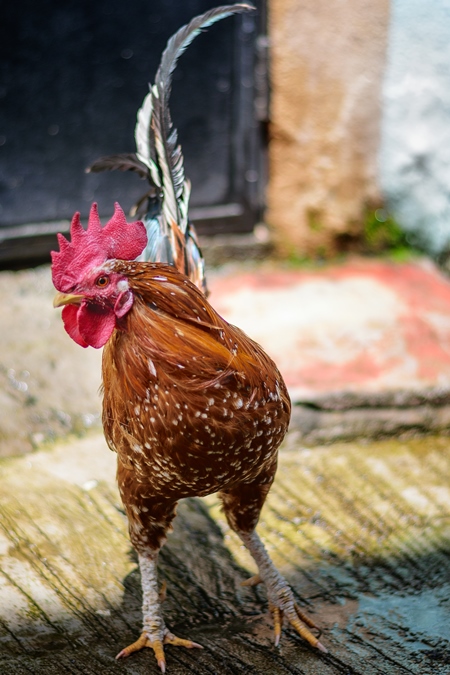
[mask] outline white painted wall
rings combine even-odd
[[[393,0],[383,97],[383,113],[379,168],[381,186],[390,210],[410,237],[428,251],[434,254],[450,251],[450,0]]]

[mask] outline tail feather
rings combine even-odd
[[[195,229],[193,225],[189,223],[188,230],[185,236],[186,245],[185,246],[185,273],[195,285],[203,291],[207,297],[209,294],[207,287],[205,272],[205,265],[204,260],[198,241]]]
[[[121,153],[98,158],[86,171],[88,173],[96,173],[104,171],[118,170],[125,171],[134,171],[143,178],[149,179],[149,173],[147,165],[139,159],[137,155],[133,153]]]
[[[147,231],[148,239],[147,245],[137,260],[144,261],[157,261],[173,265],[174,263],[172,253],[172,249],[170,241],[167,236],[161,236],[161,225],[159,221],[159,217],[151,217],[153,218],[144,217],[143,221]]]
[[[144,219],[149,241],[140,259],[157,262],[168,262],[190,277],[197,286],[206,293],[204,263],[194,227],[188,217],[190,185],[184,174],[184,161],[176,130],[173,126],[168,105],[171,90],[172,74],[179,58],[199,33],[216,22],[234,14],[246,12],[255,9],[251,5],[243,3],[218,7],[196,17],[180,29],[170,38],[162,55],[155,79],[138,112],[135,130],[136,154],[116,155],[98,160],[90,167],[89,171],[99,171],[113,169],[132,170],[146,177],[154,189],[150,191],[150,209]],[[160,206],[155,212],[155,203]]]
[[[171,76],[176,66],[178,59],[199,33],[205,28],[209,27],[218,21],[234,14],[246,12],[255,8],[248,4],[241,3],[232,5],[220,6],[212,9],[199,16],[193,18],[189,23],[182,27],[170,38],[162,55],[161,61],[155,77],[155,83],[158,85],[162,84],[170,94]]]

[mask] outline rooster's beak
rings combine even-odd
[[[53,303],[54,309],[65,305],[72,304],[80,304],[85,297],[82,295],[70,294],[62,293],[58,292],[54,298]]]

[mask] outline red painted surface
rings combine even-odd
[[[247,333],[259,341],[279,364],[289,387],[301,397],[326,392],[349,391],[375,391],[383,389],[416,389],[450,385],[450,282],[428,261],[401,264],[377,260],[354,259],[340,265],[308,270],[266,270],[262,267],[254,272],[215,278],[211,282],[211,301],[222,315],[232,322],[242,326]]]

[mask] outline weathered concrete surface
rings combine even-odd
[[[434,437],[401,443],[354,444],[304,449],[292,434],[282,451],[277,477],[258,527],[275,561],[292,585],[300,603],[323,628],[323,643],[330,649],[328,656],[312,651],[291,630],[284,633],[281,650],[274,648],[264,592],[239,586],[254,570],[247,553],[227,528],[214,495],[206,500],[188,500],[181,505],[175,529],[161,555],[160,572],[169,585],[164,610],[168,624],[181,636],[189,636],[204,645],[204,651],[167,648],[168,673],[174,675],[187,673],[233,675],[240,673],[314,675],[443,675],[449,672],[450,578],[450,440]],[[114,481],[115,459],[100,435],[92,432],[86,439],[74,439],[25,457],[0,460],[0,672],[4,675],[98,674],[129,673],[134,675],[160,672],[149,650],[117,663],[113,656],[139,633],[140,621],[139,574],[130,547]]]
[[[0,272],[0,456],[27,453],[43,441],[68,432],[80,432],[99,422],[100,404],[99,396],[101,353],[93,349],[83,350],[70,340],[64,330],[59,312],[53,310],[52,301],[55,291],[51,282],[50,269],[46,266],[35,270]]]
[[[266,220],[271,224],[280,247],[306,254],[330,252],[338,245],[341,234],[354,235],[360,232],[367,203],[379,201],[378,170],[377,163],[381,114],[380,102],[389,22],[389,0],[334,2],[323,0],[276,0],[269,3],[269,30],[271,49],[271,139],[269,148],[270,174]]]
[[[298,430],[304,442],[311,445],[339,440],[348,440],[360,438],[372,439],[392,436],[401,438],[430,433],[431,432],[448,434],[450,430],[450,405],[429,404],[405,407],[376,407],[372,405],[346,408],[339,408],[335,410],[324,407],[320,404],[314,406],[299,404],[293,406],[290,428]]]

